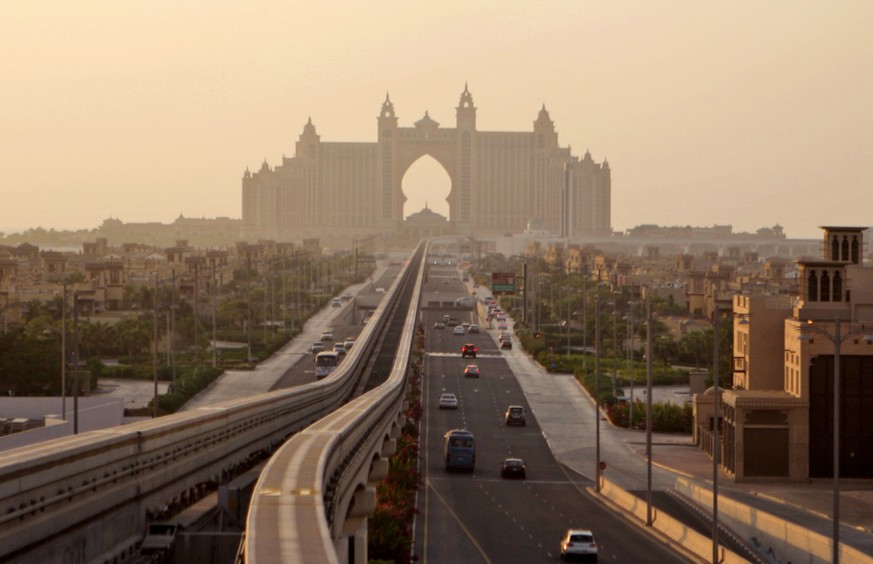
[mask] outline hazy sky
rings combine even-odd
[[[39,226],[65,229],[97,227],[104,219],[171,222],[181,214],[190,217],[241,217],[241,175],[266,160],[272,167],[294,152],[294,144],[310,116],[323,141],[375,141],[378,110],[389,91],[401,126],[409,127],[426,112],[445,127],[453,127],[458,100],[466,81],[474,98],[480,130],[529,131],[543,102],[556,125],[561,145],[611,163],[613,227],[619,231],[644,223],[705,226],[730,223],[739,232],[780,223],[791,237],[819,237],[818,225],[873,225],[873,32],[873,1],[582,1],[290,2],[268,1],[0,1],[0,232]],[[448,180],[430,161],[411,170],[403,183],[415,211],[427,204],[444,215]]]

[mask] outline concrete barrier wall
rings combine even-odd
[[[766,547],[770,547],[778,559],[786,562],[827,563],[831,561],[832,547],[831,538],[809,530],[773,515],[725,497],[719,496],[718,508],[719,520],[747,539],[755,538]],[[712,491],[686,478],[677,478],[676,490],[702,507],[712,509]],[[846,563],[871,563],[873,559],[851,547],[840,545],[840,561]]]
[[[710,561],[712,556],[712,538],[700,534],[665,513],[653,511],[653,519],[652,528],[673,541],[675,550],[688,552],[706,562]],[[603,485],[600,493],[610,501],[631,514],[639,521],[641,525],[645,525],[647,516],[647,505],[645,501],[619,487],[607,479],[603,479]],[[741,564],[748,561],[724,547],[720,547],[720,562],[727,564]]]

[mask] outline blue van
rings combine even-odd
[[[444,446],[445,466],[446,470],[454,469],[467,470],[474,470],[476,457],[475,448],[475,439],[473,434],[469,431],[465,429],[454,429],[445,433],[444,438]]]

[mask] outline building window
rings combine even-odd
[[[834,273],[833,282],[832,293],[834,302],[842,302],[842,280],[839,272]]]
[[[852,242],[851,249],[851,261],[855,264],[859,264],[859,242],[857,237],[855,237]]]
[[[831,260],[836,260],[834,261],[840,260],[840,256],[839,252],[840,248],[838,238],[834,235],[831,242]]]
[[[818,280],[814,270],[809,273],[807,284],[807,297],[808,301],[814,302],[818,301]]]
[[[826,270],[821,274],[820,299],[823,302],[827,302],[831,301],[830,296],[831,289],[830,286],[830,279]]]

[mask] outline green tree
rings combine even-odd
[[[713,332],[711,328],[706,329],[687,332],[682,337],[680,341],[680,350],[692,358],[696,368],[700,368],[703,363],[711,363],[713,348],[712,334]]]
[[[142,320],[131,318],[126,318],[113,327],[118,344],[121,350],[131,357],[141,352],[149,347],[151,340],[151,334]]]
[[[668,335],[662,335],[653,341],[654,355],[654,359],[660,359],[663,364],[665,374],[667,373],[669,366],[675,362],[678,358],[680,353],[680,343],[677,343],[673,338]]]

